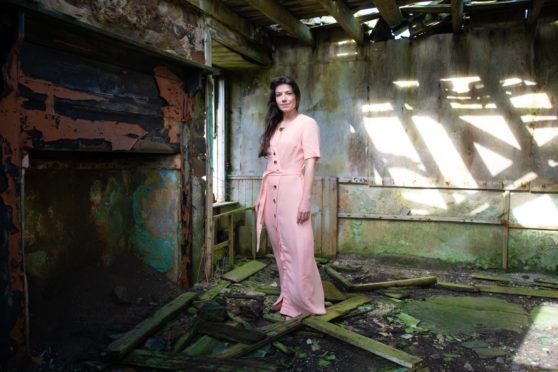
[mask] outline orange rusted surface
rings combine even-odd
[[[160,95],[169,104],[162,109],[164,117],[164,126],[169,130],[169,139],[171,143],[177,143],[179,134],[179,123],[190,123],[192,119],[192,99],[184,91],[182,87],[182,81],[165,66],[157,66],[155,69],[155,77],[157,85],[159,89]]]
[[[41,140],[47,142],[63,139],[102,139],[110,142],[112,146],[112,150],[130,150],[138,140],[148,132],[137,124],[122,123],[114,121],[102,121],[78,119],[73,119],[58,115],[50,115],[41,111],[31,110],[25,112],[25,122],[24,131],[33,130],[37,130],[41,132]],[[32,142],[30,137],[24,137],[24,145],[32,147]]]
[[[25,297],[22,243],[22,222],[20,205],[21,197],[19,184],[21,175],[21,164],[22,158],[20,140],[20,117],[16,89],[17,84],[16,80],[17,74],[16,54],[17,44],[12,48],[6,64],[2,68],[2,76],[5,86],[0,102],[0,120],[1,124],[0,135],[2,168],[7,181],[6,190],[0,190],[1,205],[11,212],[11,228],[7,226],[2,229],[7,233],[8,289],[10,293],[4,295],[10,298],[9,302],[16,319],[5,319],[5,326],[11,329],[9,333],[11,341],[16,347],[16,355],[20,356],[26,353],[25,314]],[[5,249],[6,245],[0,248]]]

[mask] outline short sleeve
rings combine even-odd
[[[320,130],[318,125],[315,120],[310,118],[305,124],[302,137],[302,147],[305,160],[311,158],[320,158]]]

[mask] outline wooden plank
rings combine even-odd
[[[338,272],[329,265],[326,266],[326,271],[331,278],[333,279],[345,289],[350,291],[352,289],[353,285],[351,282],[340,273]]]
[[[332,282],[328,281],[322,281],[323,289],[324,289],[325,299],[329,301],[342,301],[347,299],[347,298]]]
[[[212,217],[213,211],[213,196],[212,192],[206,192],[205,209],[206,213],[205,228],[205,249],[201,262],[205,262],[204,269],[204,276],[206,280],[210,280],[213,276],[214,259],[213,261],[215,225]],[[214,80],[212,76],[208,76],[206,82],[206,91],[205,96],[207,115],[207,119],[205,122],[205,128],[208,138],[213,138],[213,131],[215,116],[215,108],[213,104],[215,97],[214,93],[215,89]],[[213,190],[213,170],[210,161],[206,161],[206,190]],[[205,141],[206,153],[209,159],[212,159],[212,141]]]
[[[549,289],[537,289],[522,287],[510,287],[496,286],[492,286],[476,285],[480,292],[519,295],[535,297],[549,298],[553,298],[558,299],[558,291]]]
[[[184,354],[191,357],[196,357],[209,354],[214,349],[218,342],[219,341],[214,338],[208,335],[204,335],[198,339],[184,350],[183,353]]]
[[[374,2],[381,16],[391,28],[395,27],[403,22],[403,17],[401,13],[400,9],[395,0],[375,0]]]
[[[245,59],[263,66],[268,66],[272,64],[271,53],[261,45],[254,43],[217,22],[208,18],[207,23],[212,32],[211,33],[211,39],[217,42],[230,50],[235,52],[242,56]]]
[[[275,371],[278,369],[268,363],[270,362],[263,362],[247,359],[229,359],[203,358],[194,358],[179,354],[156,352],[145,350],[135,350],[126,357],[122,364],[139,367],[144,369],[165,370],[215,371],[222,372],[245,371]]]
[[[280,289],[279,287],[263,286],[259,286],[255,288],[255,291],[265,293],[263,294],[270,295],[274,295],[279,296],[280,294]]]
[[[325,321],[330,321],[342,316],[346,314],[352,310],[371,301],[369,298],[363,295],[359,295],[350,298],[344,301],[334,305],[327,308],[327,313],[323,315],[317,316],[313,316]]]
[[[191,326],[177,341],[174,345],[173,348],[173,352],[177,353],[182,351],[189,343],[190,341],[195,335],[196,334],[197,322]]]
[[[255,260],[253,260],[237,268],[222,275],[222,279],[223,278],[236,283],[241,281],[245,279],[266,267],[268,264]]]
[[[236,31],[245,37],[252,39],[255,33],[255,26],[240,16],[221,1],[217,0],[182,0],[199,9],[205,14],[211,17]]]
[[[314,180],[312,191],[312,198],[313,202],[312,204],[316,205],[318,209],[318,213],[312,213],[312,226],[314,237],[314,256],[321,256],[324,248],[324,244],[327,244],[327,242],[323,240],[323,223],[322,225],[323,217],[323,178],[320,177]]]
[[[151,317],[146,319],[140,323],[133,329],[124,334],[122,337],[112,342],[108,347],[108,352],[109,356],[118,359],[122,358],[134,348],[146,339],[150,335],[154,333],[169,320],[179,313],[183,309],[186,307],[196,298],[197,294],[192,292],[187,292],[182,294],[161,308]]]
[[[248,207],[244,207],[235,209],[225,212],[215,215],[213,215],[213,219],[215,220],[221,217],[223,217],[237,214],[245,212],[254,209],[254,206],[250,206]]]
[[[311,45],[313,44],[313,37],[309,28],[301,22],[282,6],[281,6],[279,2],[266,0],[244,0],[248,4],[259,11],[274,22],[281,26],[286,32],[296,39],[306,44]]]
[[[220,280],[217,285],[200,295],[198,299],[200,301],[207,301],[212,299],[219,295],[222,291],[222,290],[226,288],[231,284],[230,281],[224,280]]]
[[[266,336],[263,340],[250,344],[239,343],[213,356],[217,358],[237,358],[257,349],[266,344],[274,341],[284,335],[297,329],[302,325],[302,321],[310,315],[302,314],[284,322],[272,324],[265,329]]]
[[[327,201],[326,218],[328,229],[331,233],[328,238],[330,243],[328,252],[324,252],[324,256],[329,258],[337,256],[337,244],[338,222],[337,218],[338,208],[338,185],[336,177],[331,177],[327,179],[327,194],[328,196]]]
[[[416,368],[423,360],[407,353],[366,337],[337,325],[328,322],[315,317],[311,317],[305,320],[304,324],[328,335],[350,344],[407,368]]]
[[[503,239],[502,262],[502,268],[507,271],[509,264],[509,229],[510,207],[510,190],[505,190],[504,193],[504,209],[502,217],[502,222],[504,226]]]
[[[239,327],[232,326],[221,323],[211,322],[202,322],[198,328],[199,333],[211,336],[215,338],[244,343],[251,343],[259,341],[266,337],[265,333],[255,330],[249,330]]]
[[[452,25],[452,29],[454,33],[458,33],[462,30],[463,26],[464,6],[464,0],[451,0],[451,7]]]
[[[229,270],[233,268],[234,267],[235,255],[235,233],[234,218],[234,214],[230,214],[228,217],[228,240],[229,244],[228,249],[229,247],[228,254],[228,262],[227,260]]]
[[[438,281],[435,286],[440,288],[457,291],[468,292],[479,292],[479,290],[476,286],[461,284],[448,282],[444,282]]]
[[[336,19],[338,23],[349,36],[356,41],[357,44],[361,45],[363,42],[363,33],[361,25],[357,21],[353,15],[353,13],[346,5],[343,1],[339,0],[319,0],[319,2],[328,12],[332,16]]]
[[[505,282],[508,283],[512,281],[509,277],[495,274],[490,274],[477,272],[470,274],[471,278],[476,279],[491,281]]]
[[[425,276],[427,277],[422,277],[407,279],[389,281],[358,284],[353,284],[351,290],[356,291],[369,290],[373,290],[377,289],[394,287],[415,286],[424,286],[431,285],[435,284],[437,280],[437,276]]]

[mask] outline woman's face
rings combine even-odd
[[[280,110],[284,113],[288,113],[296,109],[296,96],[292,87],[288,84],[280,84],[275,89],[275,96],[276,102]]]

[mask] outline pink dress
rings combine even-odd
[[[312,226],[310,219],[302,224],[297,223],[298,208],[303,192],[303,177],[302,172],[306,159],[320,157],[319,140],[319,128],[315,120],[301,113],[294,121],[282,131],[276,130],[270,141],[270,153],[266,170],[264,173],[258,201],[258,249],[261,226],[265,224],[267,233],[272,245],[279,273],[282,293],[276,303],[282,302],[280,313],[293,317],[301,313],[318,314],[325,314],[323,287],[314,256],[314,244]]]

